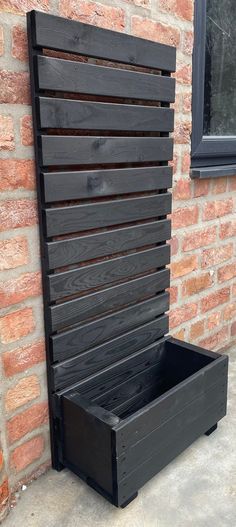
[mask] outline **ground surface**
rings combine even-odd
[[[137,498],[125,510],[117,510],[75,476],[66,470],[59,473],[51,470],[32,484],[21,494],[17,505],[10,513],[4,522],[4,527],[191,527],[236,527],[236,356],[230,365],[230,382],[228,416],[221,421],[216,432],[209,437],[203,436],[165,469],[143,487]]]

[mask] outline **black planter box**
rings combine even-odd
[[[170,338],[153,345],[86,381],[80,383],[76,388],[61,396],[62,414],[63,445],[62,450],[63,464],[78,474],[116,506],[124,506],[136,496],[138,489],[201,435],[213,431],[217,423],[226,413],[228,358]]]

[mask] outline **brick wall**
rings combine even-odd
[[[99,3],[81,0],[0,0],[0,197],[1,201],[0,214],[1,233],[0,244],[0,303],[1,381],[2,391],[0,415],[1,438],[0,465],[0,493],[1,515],[7,507],[9,493],[19,482],[26,481],[46,468],[50,461],[43,323],[40,268],[32,136],[31,114],[25,26],[25,12],[33,8],[73,18],[103,27],[125,32],[177,46],[177,94],[176,105],[173,203],[172,273],[170,327],[174,336],[214,349],[222,349],[231,344],[236,337],[236,283],[235,246],[236,224],[235,218],[236,178],[223,178],[193,182],[189,179],[191,116],[191,61],[193,34],[193,0],[103,0]]]

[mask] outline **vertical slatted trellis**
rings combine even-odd
[[[165,243],[170,237],[170,222],[166,217],[171,211],[171,197],[167,190],[171,185],[172,176],[168,161],[172,159],[173,145],[169,134],[173,129],[173,111],[169,104],[174,101],[175,81],[169,74],[175,69],[175,48],[33,11],[28,16],[29,45],[40,227],[45,322],[53,466],[60,469],[60,440],[53,399],[54,394],[155,342],[168,331],[168,317],[164,314],[168,307],[169,270],[165,266],[170,262],[169,246]]]

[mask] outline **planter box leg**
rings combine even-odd
[[[122,509],[129,505],[138,495],[138,492],[135,492],[132,496],[125,501],[121,506]]]
[[[218,424],[217,423],[214,425],[206,432],[205,433],[206,436],[210,436],[217,428]]]

